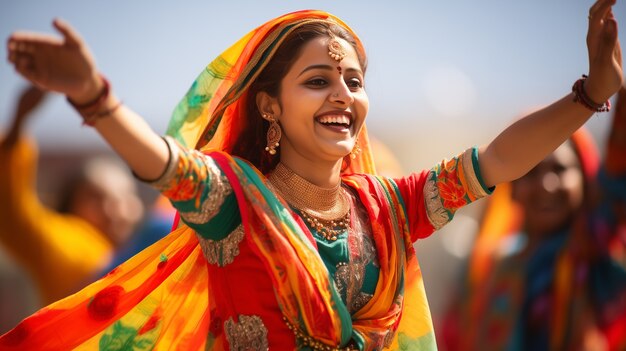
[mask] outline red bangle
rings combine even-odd
[[[97,112],[90,114],[80,113],[83,118],[83,125],[92,126],[94,126],[96,122],[100,119],[104,117],[110,116],[112,114],[123,105],[123,101],[120,101],[117,103],[112,107],[104,111]]]
[[[82,104],[77,104],[67,97],[67,101],[76,109],[83,119],[83,125],[94,126],[97,121],[102,118],[112,114],[124,104],[121,101],[117,102],[114,106],[110,107],[105,110],[102,109],[110,95],[110,83],[103,75],[99,75],[103,83],[103,88],[96,98],[89,102]]]
[[[92,111],[97,110],[104,102],[108,97],[110,93],[110,82],[102,75],[98,75],[102,81],[104,86],[101,91],[95,99],[86,103],[82,104],[78,104],[74,102],[68,97],[66,97],[67,101],[79,112]]]
[[[606,112],[610,111],[611,105],[610,101],[608,99],[606,102],[599,104],[592,100],[586,93],[584,89],[584,84],[588,76],[583,74],[582,77],[576,81],[572,87],[572,91],[574,92],[574,102],[578,102],[586,108],[594,112]]]

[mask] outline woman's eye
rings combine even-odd
[[[355,89],[362,88],[363,86],[361,80],[357,79],[351,79],[346,82],[346,83],[348,87]]]
[[[306,84],[308,84],[307,85],[319,87],[324,86],[327,84],[326,80],[320,78],[317,78],[309,80]]]

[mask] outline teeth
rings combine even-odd
[[[347,118],[349,117],[343,115],[339,116],[333,116],[327,115],[319,118],[319,122],[321,123],[328,124],[332,123],[337,124],[341,124],[350,125],[350,118]]]

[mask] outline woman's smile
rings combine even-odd
[[[329,111],[331,112],[324,113],[316,117],[315,120],[318,124],[331,131],[339,133],[350,133],[352,124],[352,114],[348,111]]]

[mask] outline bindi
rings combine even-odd
[[[341,66],[337,66],[336,68],[339,74],[341,75],[342,74],[342,70]]]
[[[328,44],[328,55],[332,58],[338,62],[341,62],[346,55],[346,51],[338,40],[338,39],[333,37],[329,39]]]

